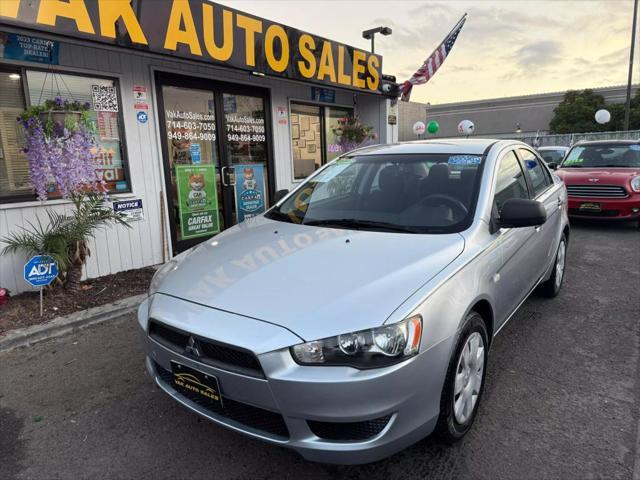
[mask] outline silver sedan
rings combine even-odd
[[[531,148],[521,142],[485,140],[441,140],[369,147],[351,152],[323,167],[292,192],[278,192],[277,204],[261,217],[252,218],[173,258],[155,274],[148,299],[139,308],[139,322],[147,354],[146,366],[155,383],[178,402],[213,422],[255,438],[293,449],[311,460],[335,463],[366,463],[386,457],[434,432],[447,444],[458,440],[471,429],[482,395],[492,340],[534,289],[551,298],[559,293],[562,284],[569,233],[565,187]]]

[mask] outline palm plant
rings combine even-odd
[[[63,276],[61,281],[65,284],[65,288],[75,291],[79,290],[83,266],[91,253],[88,244],[89,239],[94,237],[96,230],[113,222],[119,224],[130,227],[121,213],[113,210],[107,205],[105,196],[101,194],[90,193],[86,194],[74,194],[71,198],[74,208],[70,214],[56,212],[52,210],[46,210],[49,222],[45,228],[39,220],[36,224],[30,223],[30,229],[24,228],[18,232],[14,232],[1,240],[6,243],[3,254],[19,252],[25,252],[28,256],[41,254],[48,255],[55,259]]]

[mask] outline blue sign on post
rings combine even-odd
[[[31,258],[24,266],[24,279],[30,284],[35,287],[40,287],[48,285],[58,276],[58,265],[52,257],[45,255],[39,255]]]

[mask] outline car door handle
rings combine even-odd
[[[542,225],[538,225],[540,226],[536,226],[535,229],[536,232],[540,232],[542,228]]]
[[[558,207],[561,208],[564,203],[564,202],[563,198],[559,197],[558,196],[557,204],[558,202]]]

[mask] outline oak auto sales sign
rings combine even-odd
[[[310,34],[224,6],[203,0],[0,0],[0,23],[12,24],[62,35],[218,64],[265,74],[374,92],[379,91],[383,57]]]

